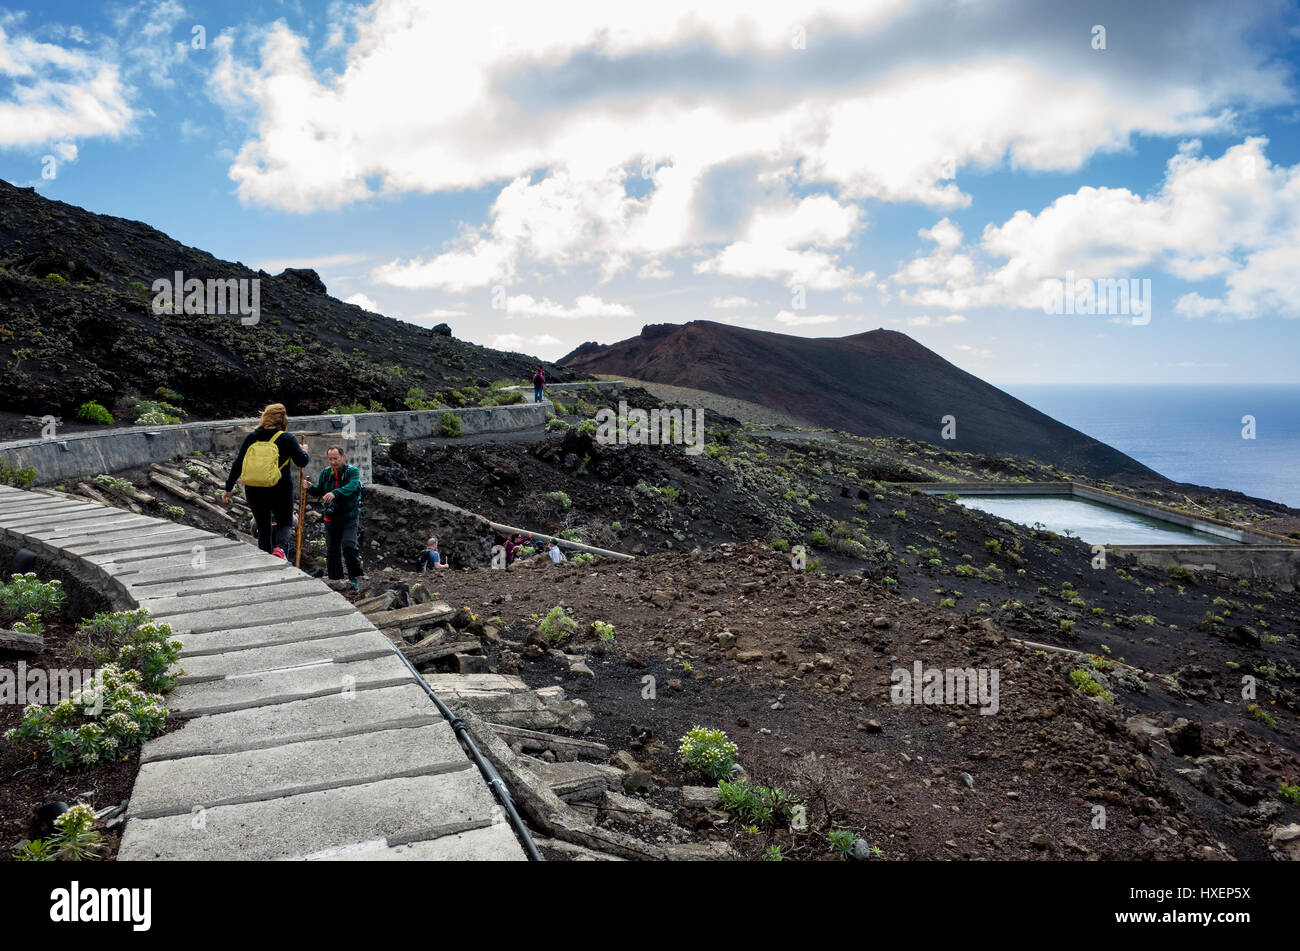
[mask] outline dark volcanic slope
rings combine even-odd
[[[696,388],[776,408],[823,426],[867,436],[902,436],[935,444],[951,450],[1035,458],[1066,471],[1102,477],[1121,475],[1157,475],[1138,461],[1059,422],[955,366],[902,333],[882,329],[842,338],[808,338],[745,329],[704,320],[680,325],[648,325],[639,336],[610,345],[584,344],[558,362],[584,372],[623,375],[642,380]],[[942,417],[956,417],[956,439],[941,439]]]
[[[331,297],[314,271],[290,269],[275,277],[183,245],[143,223],[91,213],[0,181],[0,357],[6,369],[0,380],[0,408],[35,414],[68,414],[89,398],[109,405],[124,395],[151,397],[160,385],[179,392],[191,417],[247,414],[275,399],[286,403],[291,413],[317,412],[343,403],[377,401],[389,409],[400,409],[412,386],[432,393],[472,378],[528,380],[536,365],[530,357],[490,350],[367,311]],[[261,320],[256,326],[243,326],[237,316],[152,313],[152,283],[180,271],[187,279],[260,278]]]

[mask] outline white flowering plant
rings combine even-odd
[[[92,684],[54,706],[28,705],[18,727],[6,731],[5,739],[18,748],[45,745],[55,765],[65,768],[75,765],[92,766],[113,760],[163,730],[168,712],[162,696],[139,689],[143,675],[137,670],[123,669],[114,663],[101,668]]]
[[[27,618],[34,613],[38,619],[56,613],[66,601],[66,593],[58,580],[43,583],[33,571],[24,574],[14,573],[8,581],[0,585],[0,609],[11,618]]]
[[[680,739],[679,755],[684,764],[697,770],[714,782],[730,778],[738,751],[736,744],[730,742],[724,731],[695,726]]]
[[[138,670],[142,676],[142,688],[149,692],[167,694],[174,688],[176,680],[171,670],[180,657],[181,643],[171,639],[172,631],[169,625],[152,620],[143,609],[130,612],[101,613],[83,623],[80,633],[103,645],[96,652],[96,660],[111,661],[121,668]]]

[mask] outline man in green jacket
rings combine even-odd
[[[327,575],[332,580],[341,580],[343,576],[343,565],[346,561],[347,575],[354,589],[359,589],[359,579],[363,576],[358,547],[361,484],[360,473],[357,467],[347,464],[344,450],[338,445],[329,447],[327,454],[328,466],[322,470],[314,486],[309,487],[309,493],[323,501],[326,539]]]

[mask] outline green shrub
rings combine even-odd
[[[776,550],[782,552],[787,552],[791,549],[788,540],[781,538],[776,538],[771,541],[771,547]]]
[[[453,413],[449,411],[442,414],[440,419],[439,434],[445,437],[458,437],[463,435],[463,427],[459,418]]]
[[[179,519],[185,516],[185,511],[183,507],[179,506],[170,506],[166,509],[166,513],[170,518]]]
[[[1280,786],[1278,792],[1282,799],[1294,805],[1300,805],[1300,784],[1291,784],[1283,781]]]
[[[724,809],[734,814],[743,825],[761,828],[769,828],[775,825],[789,825],[800,805],[794,799],[779,789],[762,786],[753,786],[742,780],[731,781],[721,780],[718,787],[720,802]]]
[[[613,626],[600,620],[593,622],[592,627],[593,632],[598,636],[601,642],[607,645],[612,643],[615,638],[615,630]]]
[[[94,482],[103,488],[121,493],[129,493],[134,487],[130,481],[106,474],[102,474],[95,477]]]
[[[77,763],[90,766],[115,759],[165,728],[167,710],[160,695],[147,693],[141,689],[142,675],[138,670],[123,670],[112,664],[99,669],[94,684],[51,708],[29,704],[19,726],[6,732],[5,738],[19,748],[41,744],[50,752],[54,765],[65,768]]]
[[[811,542],[818,547],[826,547],[830,542],[829,536],[824,532],[820,530],[814,530],[810,535]]]
[[[553,642],[561,642],[576,633],[578,629],[577,623],[566,612],[563,606],[557,605],[552,607],[545,617],[538,625],[538,630]]]
[[[842,829],[837,829],[830,832],[827,837],[831,845],[838,850],[842,857],[846,859],[850,858],[859,837],[851,831]]]
[[[66,278],[57,273],[50,273],[45,276],[45,281],[50,284],[59,285],[65,285],[68,283]]]
[[[368,411],[367,407],[363,404],[359,402],[349,403],[325,410],[324,415],[353,415],[365,413]]]
[[[568,423],[557,417],[553,417],[546,422],[545,430],[553,432],[567,430],[569,427]]]
[[[47,840],[32,840],[21,844],[17,858],[21,861],[48,861],[59,860],[82,861],[97,858],[96,854],[102,846],[102,840],[97,829],[94,809],[89,804],[79,803],[54,819],[55,833]]]
[[[99,403],[94,401],[87,401],[79,406],[75,412],[76,418],[99,424],[111,424],[115,421],[109,410]]]
[[[546,498],[557,505],[562,509],[567,510],[572,506],[571,498],[564,492],[559,490],[546,493]]]
[[[18,488],[25,488],[36,480],[37,472],[35,468],[30,466],[20,468],[12,467],[0,460],[0,484],[12,486]]]
[[[727,739],[724,731],[695,726],[680,739],[679,754],[684,764],[697,770],[710,779],[716,781],[724,780],[730,776],[739,748]]]
[[[25,574],[12,574],[9,581],[0,586],[0,609],[12,617],[26,617],[34,614],[39,618],[56,613],[66,601],[66,594],[59,581],[41,582],[33,571]]]
[[[1255,704],[1252,704],[1247,707],[1247,712],[1252,715],[1255,719],[1271,727],[1276,728],[1278,722],[1267,711]]]
[[[439,404],[436,398],[431,400],[422,388],[413,386],[408,391],[404,404],[408,409],[417,411],[438,409]]]
[[[1109,703],[1113,699],[1107,692],[1094,678],[1091,672],[1085,669],[1080,668],[1070,671],[1070,678],[1076,688],[1088,696],[1100,696]]]
[[[168,624],[152,620],[147,611],[141,609],[131,612],[99,613],[81,625],[80,633],[100,645],[95,653],[96,660],[109,661],[124,670],[133,670],[141,673],[143,689],[153,693],[169,693],[174,687],[176,682],[170,671],[180,657],[181,643],[171,639],[172,631]]]
[[[129,413],[135,415],[135,425],[170,425],[179,424],[184,413],[180,408],[171,403],[164,400],[144,400],[132,397],[123,401]]]
[[[590,418],[580,423],[577,428],[579,432],[589,434],[593,436],[596,434],[598,428],[596,422]]]

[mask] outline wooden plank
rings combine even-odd
[[[407,627],[444,620],[454,616],[455,612],[446,602],[430,602],[394,610],[378,612],[366,616],[378,628]]]
[[[360,612],[369,616],[373,614],[389,610],[397,596],[397,591],[390,589],[368,598],[360,599],[352,605]]]
[[[181,499],[192,503],[199,499],[197,494],[155,471],[150,471],[149,480],[162,488]]]
[[[426,663],[459,652],[481,652],[482,648],[478,641],[467,641],[425,644],[404,647],[401,652],[414,664]]]
[[[36,654],[41,652],[44,648],[43,636],[0,629],[0,654]]]
[[[104,495],[87,483],[82,482],[78,484],[77,493],[85,496],[96,503],[102,506],[111,506],[112,504]]]
[[[610,754],[609,747],[601,743],[568,737],[558,736],[514,726],[489,722],[488,725],[509,744],[518,743],[525,749],[537,749],[576,754],[607,761]]]

